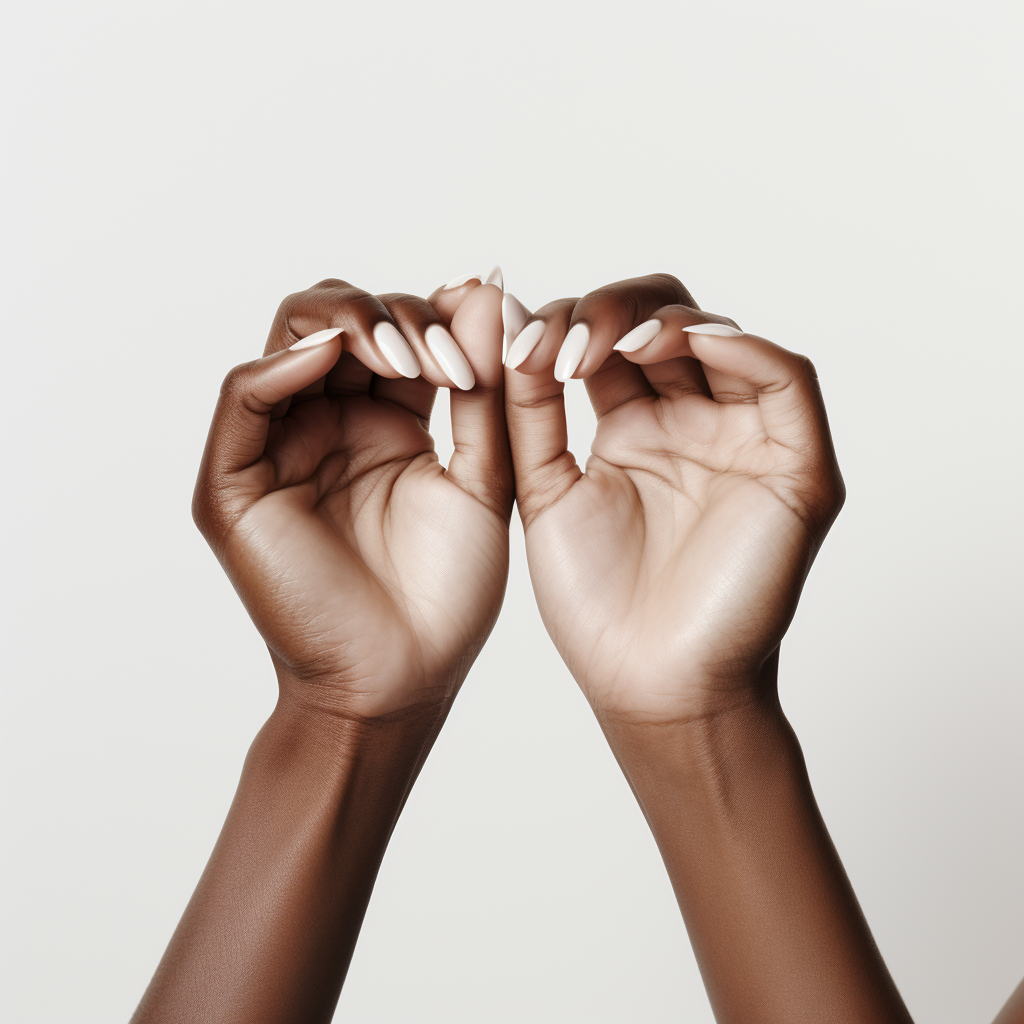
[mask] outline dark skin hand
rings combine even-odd
[[[798,743],[781,710],[776,685],[779,648],[812,561],[845,496],[816,376],[807,360],[739,329],[727,318],[701,312],[683,285],[666,274],[610,284],[584,298],[552,302],[533,315],[546,326],[529,356],[511,347],[505,394],[519,505],[535,593],[548,631],[590,703],[655,835],[672,881],[717,1020],[723,1024],[792,1024],[799,1021],[891,1024],[910,1020],[871,935],[815,804]],[[584,376],[599,423],[585,473],[568,451],[561,377]],[[613,349],[628,334],[625,352]]]
[[[406,798],[463,680],[492,627],[504,596],[513,487],[504,417],[499,288],[474,282],[435,293],[433,304],[410,295],[372,296],[341,281],[326,281],[283,302],[262,358],[229,373],[217,405],[195,493],[194,516],[266,641],[280,684],[280,701],[249,752],[233,805],[203,877],[133,1018],[134,1022],[317,1022],[331,1019],[386,844]],[[452,391],[453,458],[447,469],[439,465],[427,427],[436,387],[453,385],[453,374],[466,389]],[[300,341],[334,327],[311,346]]]

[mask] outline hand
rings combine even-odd
[[[436,293],[436,307],[412,295],[370,295],[342,281],[327,280],[284,301],[272,327],[264,358],[235,368],[226,378],[212,425],[192,505],[196,522],[217,555],[266,641],[287,698],[354,717],[376,717],[414,706],[447,707],[497,618],[506,582],[508,558],[507,530],[513,488],[503,410],[500,289],[474,281]],[[458,385],[451,402],[455,454],[447,470],[439,464],[427,426],[437,387]],[[323,341],[303,347],[300,340],[324,331]]]
[[[530,570],[542,616],[556,646],[599,716],[641,721],[684,721],[746,700],[781,643],[814,555],[843,503],[844,493],[815,372],[808,360],[755,336],[740,333],[731,320],[701,312],[684,287],[672,276],[655,275],[612,284],[578,300],[564,299],[539,309],[510,347],[506,375],[507,404],[519,509],[523,519]],[[585,474],[567,450],[562,381],[572,375],[584,377],[599,422]],[[714,324],[701,334],[692,331],[699,324]]]

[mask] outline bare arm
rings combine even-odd
[[[910,1018],[877,950],[815,803],[798,744],[778,704],[775,679],[779,647],[816,552],[843,502],[844,491],[814,370],[805,358],[741,330],[727,317],[702,312],[678,279],[660,274],[610,284],[582,298],[554,301],[534,314],[510,349],[506,387],[517,491],[534,589],[548,631],[599,719],[661,848],[717,1018],[723,1024],[792,1024],[796,1021],[902,1024]],[[567,450],[562,384],[569,376],[584,377],[598,421],[590,459],[582,473]]]
[[[881,958],[815,802],[797,739],[773,696],[677,726],[653,727],[605,723],[605,733],[650,825],[665,862],[717,1020],[723,1022],[910,1022],[909,1016]]]
[[[233,805],[205,872],[134,1018],[136,1024],[167,1022],[270,1024],[331,1020],[384,851],[409,792],[465,676],[495,621],[505,590],[512,489],[501,385],[501,291],[477,280],[439,292],[434,303],[409,295],[372,296],[342,281],[329,280],[284,301],[262,358],[232,370],[221,391],[195,493],[194,516],[267,643],[280,685],[279,704],[249,750]],[[437,386],[456,388],[451,404],[456,453],[447,469],[439,465],[427,427]]]
[[[409,791],[441,723],[436,717],[417,714],[364,723],[280,705],[256,738],[247,757],[237,793],[214,852],[133,1021],[142,1022],[262,1022],[331,1020],[385,848]]]

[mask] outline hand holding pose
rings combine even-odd
[[[284,301],[272,329],[264,357],[229,373],[215,413],[194,499],[194,516],[267,642],[280,684],[279,704],[251,748],[231,812],[203,877],[135,1017],[136,1022],[330,1021],[386,843],[420,767],[466,674],[496,620],[506,585],[512,483],[503,408],[499,288],[474,281],[437,293],[434,305],[409,295],[374,296],[333,279]],[[427,426],[437,386],[453,387],[451,406],[455,453],[447,470],[438,463]]]
[[[815,805],[796,740],[779,706],[776,687],[778,651],[812,561],[845,496],[816,377],[809,361],[699,309],[676,278],[658,275],[612,284],[580,299],[545,305],[520,331],[509,349],[506,394],[519,509],[524,523],[530,570],[542,616],[557,647],[591,704],[659,842],[717,1018],[723,1024],[791,1024],[796,1021],[903,1022],[910,1019],[886,971]],[[584,377],[599,423],[585,473],[568,453],[562,383],[573,374]]]

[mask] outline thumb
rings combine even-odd
[[[469,390],[452,390],[449,395],[454,452],[446,474],[462,488],[506,518],[510,515],[514,489],[504,404],[504,372],[502,364],[502,291],[494,285],[488,284],[472,288],[461,302],[451,319],[451,332],[473,369],[476,384]]]
[[[227,509],[222,506],[233,496],[244,501],[263,495],[272,485],[272,467],[263,459],[275,407],[325,375],[337,361],[342,349],[341,328],[332,328],[301,339],[289,348],[233,368],[224,380],[209,432],[194,495],[193,510],[196,520],[205,535],[215,531],[214,524],[222,520]]]

